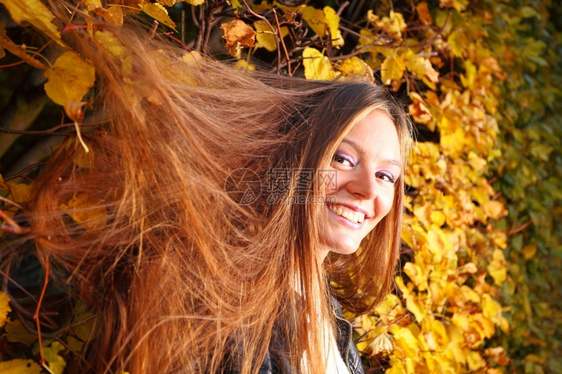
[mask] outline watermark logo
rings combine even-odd
[[[290,204],[311,204],[331,202],[335,199],[333,196],[320,196],[308,195],[305,193],[313,190],[313,182],[317,183],[319,187],[328,193],[337,189],[337,177],[336,170],[316,170],[312,168],[300,169],[278,168],[269,169],[266,174],[266,180],[262,181],[256,173],[249,169],[241,168],[233,171],[227,178],[225,182],[225,190],[231,199],[240,205],[250,205],[257,201],[260,197],[265,198],[268,204],[276,204],[284,202]],[[292,181],[296,182],[295,186],[296,196],[288,196],[287,192]]]
[[[224,187],[225,191],[229,197],[239,205],[249,205],[255,202],[261,196],[262,184],[258,175],[250,169],[240,168],[230,173],[225,182]]]

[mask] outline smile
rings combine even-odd
[[[354,223],[361,223],[363,222],[365,218],[365,214],[353,210],[344,206],[338,205],[328,205],[329,209],[331,210],[339,216],[343,217],[350,221]]]

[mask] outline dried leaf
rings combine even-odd
[[[46,70],[47,66],[40,61],[28,54],[25,46],[21,46],[14,43],[10,40],[0,37],[0,46],[20,58],[24,61],[30,65],[39,69]],[[0,51],[1,49],[3,54],[4,52],[0,47]]]
[[[432,18],[428,8],[428,6],[426,2],[422,1],[416,6],[417,13],[420,20],[423,25],[431,25],[432,23]]]
[[[5,324],[4,329],[6,333],[5,335],[7,340],[10,342],[17,342],[22,343],[29,346],[38,339],[37,335],[31,333],[24,328],[19,319],[13,322],[9,321]]]
[[[0,0],[4,5],[12,17],[14,21],[21,24],[27,22],[28,22],[43,32],[55,41],[62,46],[64,46],[58,30],[52,21],[55,17],[47,7],[39,0]]]
[[[394,347],[394,342],[392,336],[388,334],[384,333],[377,336],[369,346],[370,350],[372,351],[371,356],[379,355],[377,354],[381,353],[389,353],[393,351]]]
[[[102,202],[87,195],[82,193],[74,196],[67,204],[62,204],[60,208],[66,212],[74,221],[86,229],[89,230],[102,229],[107,223],[107,211]]]
[[[94,84],[95,78],[95,71],[92,65],[73,52],[67,51],[57,58],[53,66],[46,71],[45,75],[48,80],[45,84],[45,90],[48,96],[56,103],[64,106],[68,102],[81,102],[83,97]]]
[[[4,22],[1,22],[0,20],[0,35],[5,35],[6,33],[5,26]],[[5,57],[5,52],[3,48],[1,47],[1,43],[0,45],[0,59],[4,57]],[[0,37],[0,42],[3,38]]]
[[[242,21],[235,19],[235,20],[221,24],[221,28],[224,32],[223,37],[226,41],[225,45],[229,53],[233,56],[237,56],[239,52],[243,48],[254,46],[256,33],[252,28]]]

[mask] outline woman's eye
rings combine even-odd
[[[378,178],[386,182],[393,184],[395,183],[395,179],[393,175],[387,172],[379,172],[376,174],[377,178]]]
[[[333,157],[333,162],[336,163],[346,166],[351,167],[355,166],[354,165],[353,161],[348,157],[338,153],[336,153]]]

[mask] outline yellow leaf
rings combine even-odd
[[[490,294],[486,293],[486,294],[482,295],[482,309],[483,315],[491,321],[496,325],[500,325],[502,316],[502,311],[501,304],[497,301],[492,298]]]
[[[255,65],[249,63],[245,60],[238,60],[234,65],[236,68],[250,70],[250,71],[254,71],[256,67],[255,66]]]
[[[8,319],[7,316],[11,309],[9,305],[9,297],[5,293],[0,291],[0,329],[5,324]]]
[[[421,322],[425,317],[427,313],[427,311],[423,302],[418,298],[416,294],[410,294],[410,295],[406,297],[406,305],[408,310],[413,313],[415,317],[417,322]]]
[[[63,374],[64,370],[66,366],[66,362],[63,357],[61,357],[58,353],[65,350],[65,348],[62,344],[57,341],[53,341],[50,346],[44,348],[43,352],[46,361],[49,368],[50,373],[55,374]]]
[[[393,56],[388,56],[383,62],[381,68],[381,79],[384,85],[390,85],[392,81],[400,81],[406,68],[404,60],[399,57]]]
[[[166,7],[170,7],[176,4],[177,0],[157,0],[160,4]]]
[[[384,324],[389,325],[404,317],[406,313],[402,305],[400,299],[396,295],[392,294],[387,294],[383,300],[374,309],[377,314],[383,322]]]
[[[508,214],[507,210],[505,208],[503,203],[499,201],[495,200],[489,200],[483,207],[485,212],[487,216],[493,219],[497,220]]]
[[[432,223],[438,227],[440,227],[445,224],[446,220],[446,218],[445,214],[441,211],[432,211],[430,216],[431,218]]]
[[[536,244],[528,244],[522,248],[521,252],[526,260],[528,260],[535,256],[536,253],[538,248]]]
[[[365,78],[367,81],[372,82],[374,81],[373,72],[369,65],[359,58],[354,55],[353,57],[343,60],[340,65],[340,69],[341,73],[345,76],[355,76]]]
[[[413,52],[413,51],[409,49],[401,54],[401,58],[406,61],[406,67],[408,70],[419,78],[422,79],[426,78],[429,82],[433,83],[437,83],[439,79],[439,74],[433,67],[429,59],[420,56]]]
[[[478,352],[474,351],[470,351],[468,356],[467,359],[468,366],[471,372],[475,372],[479,369],[483,368],[486,364],[486,362]]]
[[[455,313],[452,318],[451,321],[462,330],[464,331],[468,331],[470,326],[470,321],[467,315],[460,313]]]
[[[302,17],[313,31],[322,38],[326,35],[326,20],[325,13],[321,10],[308,6],[304,6],[301,11],[302,13]]]
[[[543,359],[539,356],[536,354],[533,353],[526,355],[524,360],[540,364],[540,365],[544,364],[544,359]]]
[[[385,16],[381,18],[374,14],[372,10],[369,10],[367,16],[369,22],[374,26],[382,30],[382,31],[398,40],[402,40],[402,32],[406,29],[406,25],[407,26],[401,13],[395,13],[394,11],[390,11],[389,16]]]
[[[91,230],[100,229],[106,226],[107,222],[107,211],[102,202],[92,198],[85,194],[77,194],[66,204],[62,204],[61,207],[74,221],[86,229]]]
[[[28,359],[12,359],[14,360],[0,362],[0,373],[21,374],[41,374],[41,367],[37,363],[32,360]]]
[[[473,88],[477,73],[477,69],[474,63],[470,60],[465,60],[464,65],[465,70],[465,74],[461,74],[460,76],[462,85],[468,89],[472,89]]]
[[[236,57],[242,48],[254,46],[256,33],[253,29],[241,20],[237,19],[221,24],[221,28],[224,32],[223,38],[226,42],[225,45],[229,54]]]
[[[397,356],[401,358],[412,358],[416,357],[419,352],[420,348],[418,339],[415,336],[408,328],[402,328],[395,332],[394,333],[395,345],[395,349],[393,353]]]
[[[27,201],[29,196],[30,185],[23,184],[11,182],[6,182],[7,189],[10,191],[10,199],[17,203],[21,203]]]
[[[423,291],[427,289],[427,283],[429,275],[429,271],[425,267],[423,268],[419,265],[411,262],[407,262],[404,266],[404,271],[420,291]]]
[[[142,11],[159,22],[175,30],[176,25],[170,18],[167,11],[161,4],[157,3],[144,3],[139,5]]]
[[[307,47],[303,52],[303,62],[305,74],[306,79],[321,80],[333,80],[336,76],[331,64],[330,60],[319,51],[313,48]]]
[[[44,88],[48,96],[56,103],[63,106],[68,102],[81,102],[83,97],[93,85],[95,81],[95,70],[92,65],[73,52],[67,51],[57,58],[53,66],[45,71],[45,75],[48,80],[45,84]]]
[[[492,262],[488,265],[487,269],[490,276],[494,279],[494,283],[499,286],[506,280],[507,274],[506,265],[506,261],[502,251],[498,249],[496,249],[493,254],[493,258]]]
[[[252,10],[256,13],[260,13],[267,10],[271,10],[275,5],[277,5],[283,10],[292,9],[282,4],[277,4],[277,2],[272,2],[270,3],[266,0],[262,0],[260,4],[257,4],[252,7]]]
[[[273,32],[267,23],[262,20],[258,20],[253,25],[256,30],[256,48],[264,48],[270,51],[275,51],[277,48],[277,44],[275,36]],[[281,36],[278,37],[282,38],[285,37],[289,31],[285,25],[280,28],[281,32]]]
[[[56,27],[52,22],[55,17],[47,7],[39,0],[0,0],[4,5],[12,17],[13,20],[21,24],[27,22],[31,24],[46,34],[62,46],[65,46],[61,39],[60,34]]]
[[[196,6],[201,5],[205,3],[205,0],[181,0],[189,4]]]
[[[440,0],[439,5],[440,8],[453,8],[460,12],[464,10],[468,4],[468,0]]]
[[[323,9],[324,11],[325,19],[328,26],[328,29],[330,33],[331,41],[332,46],[340,47],[344,45],[344,41],[339,27],[340,18],[332,7],[327,6]]]
[[[441,138],[440,143],[445,154],[453,158],[457,158],[460,152],[461,154],[467,141],[471,141],[467,137],[465,132],[462,129],[458,128],[452,131],[443,132]],[[443,124],[446,120],[449,123],[444,117],[443,120]]]
[[[132,69],[132,62],[130,54],[127,50],[111,32],[106,30],[102,31],[98,31],[96,30],[93,37],[96,42],[103,48],[114,58],[121,62],[121,68],[123,73],[127,75],[131,73]]]

